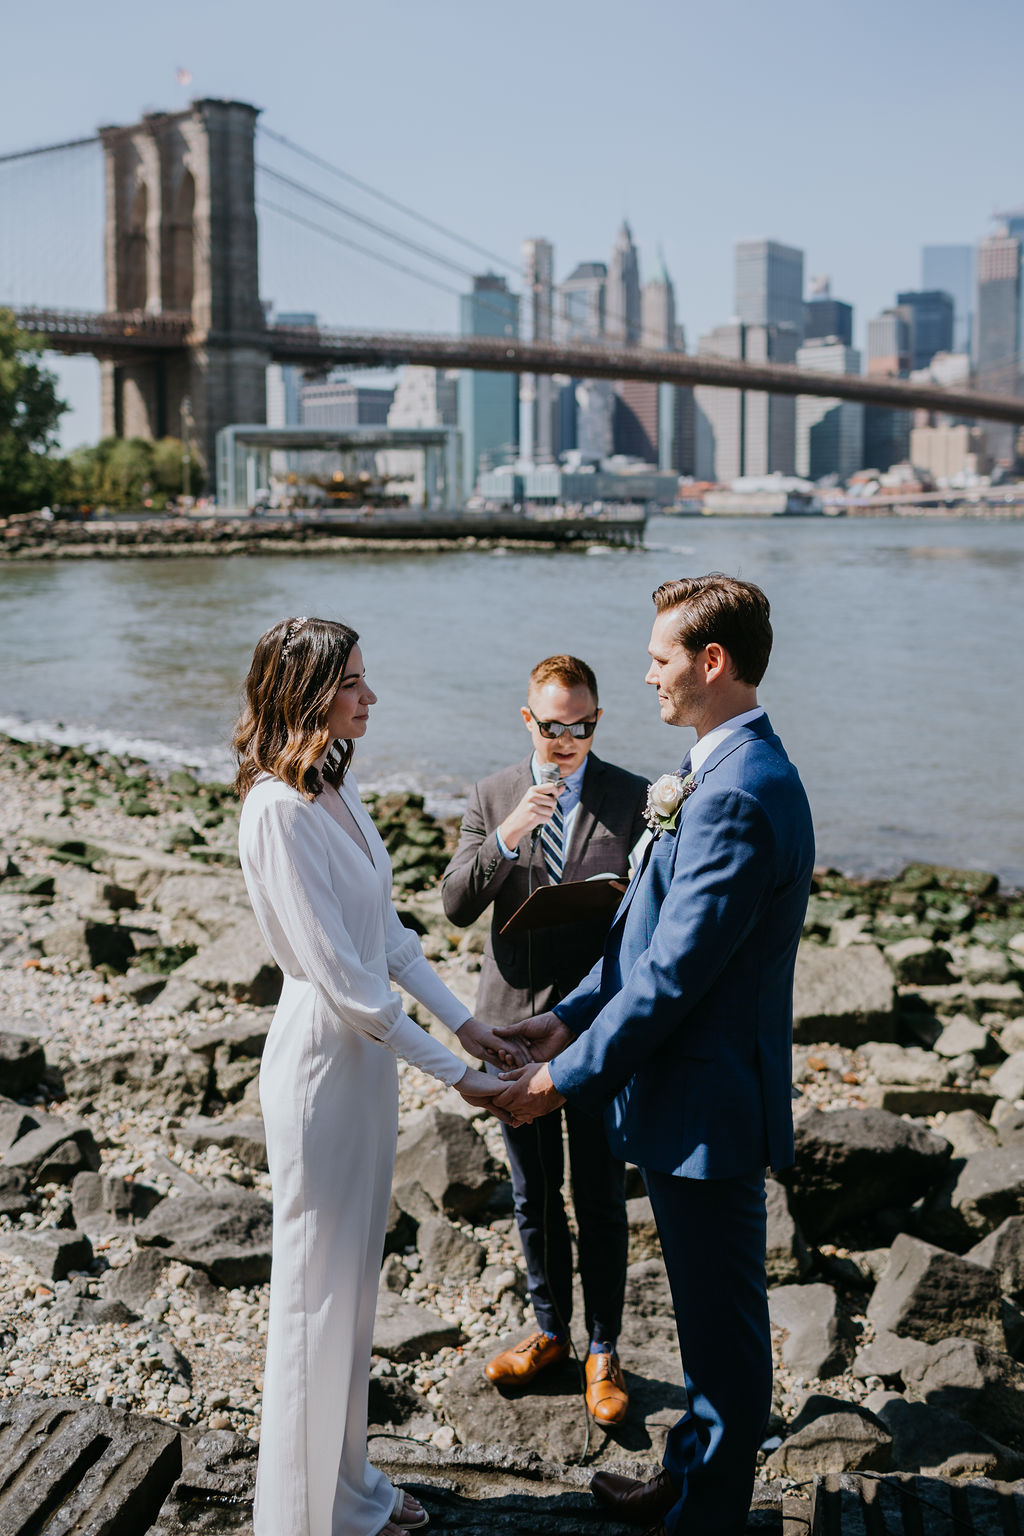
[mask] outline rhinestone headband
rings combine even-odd
[[[297,636],[308,622],[308,616],[303,616],[293,620],[289,625],[282,645],[281,656],[287,656],[289,650]]]

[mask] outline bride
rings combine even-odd
[[[471,1068],[404,1014],[395,981],[442,1021],[472,1055],[499,1063],[509,1051],[442,983],[423,956],[418,939],[402,925],[392,904],[390,861],[349,772],[355,740],[363,736],[375,697],[366,680],[357,634],[343,623],[305,617],[282,620],[260,637],[246,681],[246,701],[235,734],[241,814],[239,841],[242,868],[258,924],[285,978],[261,1063],[260,1090],[273,1192],[273,1262],[254,1524],[255,1536],[396,1536],[427,1523],[425,1510],[366,1460],[367,1396],[373,1325],[397,1134],[397,1057],[402,1057],[479,1104],[505,1085]]]

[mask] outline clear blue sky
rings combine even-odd
[[[621,217],[628,216],[648,273],[661,243],[690,342],[732,310],[732,248],[736,239],[769,236],[804,248],[807,274],[830,273],[835,294],[856,304],[858,329],[902,287],[918,285],[921,244],[974,241],[987,231],[994,209],[1024,202],[1019,112],[1024,6],[1004,0],[859,0],[855,3],[662,0],[525,0],[501,7],[490,0],[276,0],[179,0],[171,7],[53,0],[47,6],[4,6],[4,87],[0,100],[0,152],[90,134],[100,123],[133,122],[143,110],[179,108],[195,95],[230,96],[258,104],[268,125],[516,262],[522,238],[540,234],[555,242],[558,277],[582,259],[606,259]],[[266,214],[262,289],[280,308],[309,307],[338,324],[455,329],[456,299],[285,225]],[[40,172],[22,200],[21,259],[31,250],[43,203],[66,210],[66,234],[47,239],[52,301],[86,304],[99,276],[96,174],[69,161]],[[85,360],[61,370],[75,409],[65,440],[94,436],[98,426],[97,367]],[[401,221],[338,184],[334,195],[389,222]],[[268,149],[266,158],[305,178],[309,170]],[[0,179],[0,225],[12,226]],[[187,89],[174,80],[179,66],[192,72]]]

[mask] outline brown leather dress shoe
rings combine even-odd
[[[488,1362],[484,1373],[493,1384],[500,1387],[525,1385],[544,1369],[565,1359],[569,1352],[569,1345],[552,1340],[543,1331],[537,1331],[512,1348],[501,1352]]]
[[[648,1526],[660,1522],[679,1497],[679,1492],[663,1468],[652,1480],[642,1482],[608,1472],[596,1472],[590,1484],[591,1490],[600,1503],[614,1512],[617,1517],[625,1522]]]
[[[594,1419],[601,1424],[614,1425],[623,1422],[628,1408],[628,1395],[621,1367],[615,1353],[591,1353],[586,1358],[585,1368],[586,1386],[586,1404]]]

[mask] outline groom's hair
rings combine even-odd
[[[731,658],[736,678],[757,687],[767,668],[773,638],[768,599],[757,585],[713,571],[702,577],[680,579],[663,583],[652,595],[658,614],[678,609],[678,641],[689,651],[696,652],[713,642],[722,646]]]

